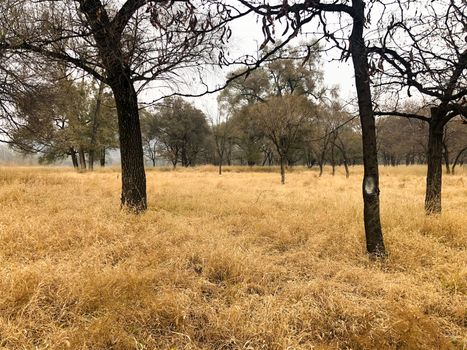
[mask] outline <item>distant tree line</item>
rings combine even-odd
[[[306,63],[293,58],[299,48],[289,47],[278,54],[267,64],[244,77],[235,78],[218,96],[219,112],[216,118],[210,117],[187,101],[179,97],[166,98],[153,108],[140,110],[144,156],[150,165],[167,164],[186,167],[202,164],[218,165],[221,174],[223,165],[269,166],[279,165],[281,169],[281,181],[285,183],[285,169],[297,165],[318,168],[321,177],[325,165],[329,165],[333,176],[337,166],[343,166],[348,177],[350,173],[349,166],[362,163],[361,129],[356,120],[339,101],[338,91],[324,87],[317,48],[310,52],[310,57]],[[21,117],[21,122],[8,125],[9,144],[12,148],[25,154],[40,154],[39,162],[50,163],[70,158],[75,168],[92,170],[95,163],[105,166],[106,151],[118,148],[118,132],[115,102],[109,88],[102,82],[86,79],[70,79],[63,71],[48,68],[48,78],[33,89],[14,95],[15,113]],[[385,115],[376,120],[378,158],[380,163],[387,166],[422,164],[427,163],[428,141],[428,125],[422,120],[397,116]],[[461,118],[455,118],[446,124],[443,140],[443,156],[447,173],[453,172],[456,166],[464,163],[467,157],[466,147],[467,131]],[[415,106],[404,106],[401,110],[408,114],[413,112],[422,113],[422,108]],[[239,75],[240,71],[233,71],[228,77]]]
[[[352,120],[336,130],[339,125],[352,118],[351,114],[321,105],[320,109],[301,114],[297,117],[296,124],[290,123],[288,130],[281,122],[280,106],[300,106],[299,98],[289,97],[273,97],[269,102],[272,109],[262,113],[261,108],[245,109],[215,124],[200,110],[182,98],[168,98],[151,112],[144,112],[142,118],[144,147],[147,160],[154,166],[162,161],[173,166],[189,167],[202,164],[260,166],[280,165],[281,155],[285,166],[289,167],[297,165],[320,168],[320,175],[325,164],[332,167],[362,164],[360,133],[358,125]],[[426,164],[428,142],[426,132],[426,123],[401,117],[393,116],[377,119],[378,159],[383,166]],[[466,145],[467,133],[464,123],[461,119],[455,119],[446,124],[443,143],[444,150],[443,155],[446,171],[448,175],[456,165],[464,164],[467,159]],[[285,128],[279,149],[268,135],[275,135],[275,130]],[[313,107],[308,103],[304,109]],[[292,130],[295,124],[298,130]]]

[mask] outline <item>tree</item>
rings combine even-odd
[[[306,120],[310,118],[313,110],[309,101],[303,96],[299,96],[289,95],[270,97],[263,103],[258,103],[252,106],[250,112],[254,115],[259,130],[274,146],[279,158],[281,178],[281,183],[285,185],[285,164],[288,154],[300,135]]]
[[[315,19],[318,20],[324,32],[323,36],[332,42],[337,47],[343,50],[342,58],[351,57],[353,64],[361,127],[363,151],[364,177],[362,187],[364,206],[364,220],[367,250],[372,256],[385,256],[385,250],[380,220],[379,192],[379,179],[376,140],[375,121],[372,105],[372,98],[370,84],[368,53],[363,34],[367,20],[370,16],[364,0],[352,0],[350,4],[347,0],[330,2],[316,1],[301,1],[290,4],[286,1],[258,5],[256,2],[245,0],[238,0],[243,4],[263,18],[263,32],[265,36],[264,44],[275,41],[273,37],[275,21],[283,20],[287,22],[286,32],[290,29],[296,36],[304,25]],[[342,21],[341,14],[350,19],[351,32],[347,38],[343,32],[347,24]],[[338,28],[334,31],[330,29],[327,16],[329,14],[334,15],[333,22],[338,24]],[[339,40],[342,36],[345,39]],[[334,35],[339,32],[338,36]]]
[[[51,76],[49,82],[39,90],[35,89],[32,93],[18,94],[13,97],[16,120],[20,121],[7,126],[10,146],[23,153],[41,153],[40,161],[50,163],[71,156],[74,168],[87,169],[85,153],[89,155],[89,169],[93,168],[94,159],[92,151],[115,148],[117,143],[116,134],[115,112],[112,106],[114,100],[101,86],[96,90],[94,84],[83,81],[75,82],[65,77],[56,76],[61,72],[50,71]]]
[[[318,47],[315,43],[309,43],[309,60],[305,62],[296,59],[298,47],[286,46],[270,55],[268,62],[265,66],[250,72],[245,76],[239,76],[244,69],[237,70],[228,75],[229,83],[219,96],[219,102],[224,112],[232,117],[232,122],[236,128],[236,141],[249,165],[260,163],[261,152],[263,154],[262,164],[272,164],[274,152],[278,150],[271,140],[263,135],[256,122],[256,116],[250,107],[259,103],[265,103],[273,97],[292,96],[307,96],[319,102],[326,90],[322,86],[322,73],[319,69],[318,64],[319,60]],[[278,158],[289,165],[295,164],[302,156],[302,147],[298,145],[299,138],[297,137],[294,145],[289,145],[287,153]]]
[[[431,3],[423,8],[423,14],[413,19],[392,19],[376,44],[368,49],[380,59],[378,65],[372,62],[372,69],[384,89],[393,89],[397,98],[392,99],[399,102],[399,93],[403,88],[407,88],[408,97],[412,96],[411,92],[413,88],[426,99],[426,106],[430,111],[429,116],[415,113],[406,113],[398,111],[398,105],[388,106],[385,111],[379,111],[377,115],[394,115],[422,120],[428,123],[427,183],[426,187],[425,208],[427,214],[441,213],[441,194],[444,128],[450,120],[460,115],[467,118],[467,107],[464,102],[467,91],[467,50],[465,46],[465,14],[467,7],[465,1],[450,0]]]
[[[232,16],[232,8],[207,1],[198,2],[182,1],[163,2],[142,0],[126,0],[118,7],[108,2],[104,3],[99,0],[68,0],[12,1],[2,1],[1,13],[21,13],[21,20],[9,20],[8,16],[2,16],[0,25],[3,31],[0,41],[1,48],[30,59],[40,56],[52,62],[58,62],[83,71],[111,87],[114,96],[117,112],[122,171],[122,189],[121,204],[137,212],[145,210],[147,206],[146,187],[141,132],[138,109],[138,92],[152,81],[174,79],[178,70],[198,67],[206,61],[212,61],[221,46],[219,42],[229,34],[224,25],[224,16]]]
[[[319,176],[322,176],[324,167],[326,160],[326,155],[328,151],[330,142],[333,135],[332,131],[336,126],[331,121],[331,111],[323,104],[317,107],[319,110],[315,118],[310,120],[308,124],[307,137],[305,142],[309,145],[318,163],[319,169]]]
[[[228,118],[222,121],[219,114],[216,122],[211,120],[211,133],[213,137],[215,149],[217,155],[218,161],[218,170],[220,176],[222,173],[222,166],[225,158],[230,159],[230,155],[232,151],[233,141],[233,126],[231,120]]]
[[[145,157],[149,159],[154,168],[162,146],[155,137],[153,123],[154,125],[154,117],[151,112],[146,111],[148,110],[144,110],[140,112],[141,121],[141,125],[143,145],[143,149]]]
[[[145,118],[146,130],[144,138],[150,141],[156,152],[167,158],[175,168],[179,161],[186,167],[195,165],[199,154],[206,145],[207,137],[210,132],[206,117],[203,112],[193,106],[189,103],[180,98],[167,98],[157,106],[154,112],[147,114]]]

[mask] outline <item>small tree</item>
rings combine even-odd
[[[205,146],[210,131],[205,114],[187,102],[180,98],[167,98],[156,107],[154,113],[147,114],[145,118],[146,130],[144,138],[148,140],[152,146],[158,148],[158,152],[169,160],[175,168],[180,160],[182,166],[186,167],[195,165],[199,154]]]
[[[252,106],[250,112],[254,115],[259,130],[274,146],[279,158],[280,165],[281,183],[285,185],[285,165],[288,154],[291,148],[298,139],[306,121],[311,115],[312,111],[312,107],[310,103],[304,96],[289,95],[285,95],[280,97],[271,97],[263,103],[259,103]]]
[[[211,133],[214,141],[215,151],[217,155],[218,161],[218,171],[220,176],[222,173],[222,166],[225,158],[229,156],[233,143],[233,126],[230,120],[231,119],[221,120],[219,113],[216,123],[211,119]]]

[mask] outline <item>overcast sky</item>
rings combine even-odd
[[[264,39],[260,24],[256,23],[256,17],[251,15],[235,21],[231,24],[232,34],[228,44],[231,59],[247,54],[256,56],[257,49],[261,44]],[[332,53],[329,52],[322,55],[321,66],[324,73],[324,84],[329,87],[338,86],[340,89],[342,99],[347,100],[355,95],[353,70],[351,66],[351,60],[344,62],[335,61],[341,53],[336,51]],[[189,99],[199,108],[203,110],[209,117],[215,118],[217,113],[217,105],[216,98],[217,94],[213,94],[201,97]],[[206,75],[203,79],[207,81],[210,88],[223,84],[227,73],[235,69],[234,67],[229,67],[222,69],[208,67],[206,70]],[[186,86],[180,85],[179,88],[182,92],[194,93],[198,87],[191,77],[187,76],[186,81],[190,84]],[[142,99],[150,101],[160,97],[160,93],[157,89],[148,91]],[[306,38],[298,38],[292,40],[291,45],[297,45]],[[308,27],[313,29],[313,23]]]

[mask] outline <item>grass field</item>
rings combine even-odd
[[[119,210],[120,176],[117,168],[82,174],[66,168],[0,168],[0,349],[465,349],[467,345],[467,170],[458,169],[458,176],[444,176],[442,216],[427,218],[423,212],[425,167],[405,167],[381,168],[382,223],[389,256],[385,262],[371,262],[365,254],[362,223],[361,168],[351,168],[351,178],[345,180],[341,168],[335,177],[329,176],[329,168],[321,179],[316,171],[298,170],[288,173],[285,185],[280,185],[279,174],[233,168],[219,177],[213,167],[171,171],[148,171],[149,210],[144,215],[135,216]]]

